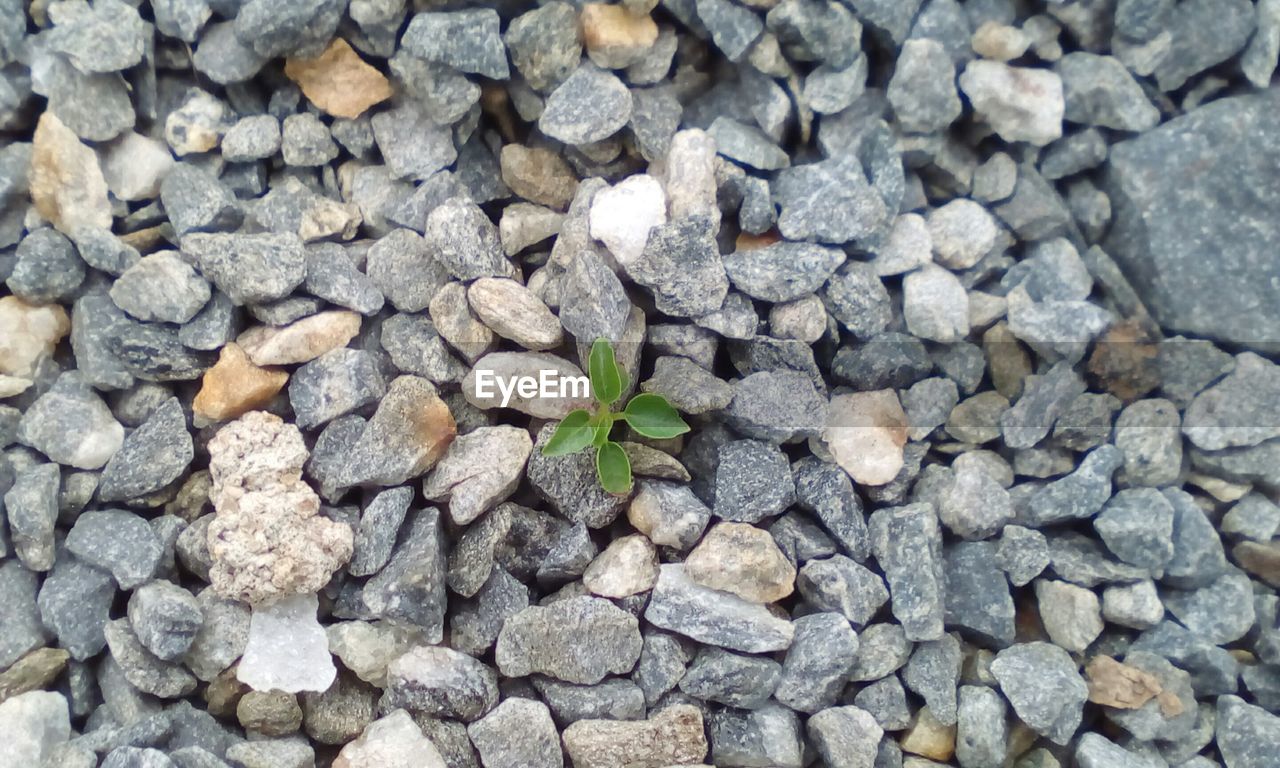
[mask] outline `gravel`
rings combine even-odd
[[[1280,46],[1280,3],[1270,0],[1059,2],[628,0],[618,3],[406,4],[397,0],[102,0],[0,6],[0,372],[0,732],[10,744],[0,766],[239,768],[663,768],[689,766],[1050,768],[1263,768],[1280,748],[1280,540],[1280,347],[1274,71]],[[613,426],[634,475],[627,493],[602,491],[593,450],[543,455],[560,418],[595,406],[587,393],[477,392],[485,376],[589,379],[595,339],[608,339],[625,374],[615,416],[637,392],[664,396],[691,428],[673,439]]]

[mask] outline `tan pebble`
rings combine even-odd
[[[692,580],[707,587],[733,593],[746,600],[758,603],[770,603],[781,599],[793,593],[796,571],[767,531],[748,524],[727,522],[717,524],[691,552],[685,562],[686,571]]]
[[[59,341],[69,333],[71,326],[66,310],[57,304],[40,305],[30,304],[15,296],[6,296],[0,299],[0,373],[25,380],[32,376],[40,360],[52,354]]]
[[[336,117],[352,119],[357,118],[372,106],[390,98],[393,93],[387,78],[378,70],[364,61],[345,40],[336,37],[321,55],[312,59],[287,59],[285,66],[285,74],[300,86],[307,98],[320,109]]]
[[[34,134],[29,173],[29,191],[37,211],[57,229],[70,237],[80,227],[107,229],[112,225],[112,217],[107,185],[96,154],[51,112],[45,112],[40,118]]]
[[[827,425],[823,437],[837,463],[858,483],[868,485],[883,485],[893,480],[904,465],[903,448],[907,440],[907,420],[895,390],[888,389],[870,392],[861,392],[839,395],[830,400]]]
[[[360,331],[361,315],[348,311],[332,310],[315,314],[285,326],[256,326],[245,331],[236,340],[256,365],[286,365],[308,362],[331,350],[344,346]]]
[[[265,406],[284,387],[290,375],[284,371],[260,367],[254,364],[238,344],[230,342],[222,348],[218,361],[204,373],[201,389],[195,397],[192,405],[194,415],[211,423],[236,418],[245,413]]]
[[[591,61],[601,67],[615,69],[626,67],[640,59],[656,42],[658,35],[657,25],[648,14],[634,14],[622,6],[600,3],[589,3],[583,6],[580,19],[584,43]]]

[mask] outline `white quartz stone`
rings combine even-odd
[[[277,690],[292,693],[307,691],[323,692],[329,688],[337,675],[324,629],[317,620],[318,599],[313,593],[286,597],[267,605],[255,607],[251,619],[247,647],[238,667],[237,678],[256,691]]]

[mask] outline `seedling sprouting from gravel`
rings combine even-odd
[[[606,339],[598,339],[593,343],[589,358],[589,376],[593,398],[596,402],[595,410],[577,409],[566,415],[542,449],[544,456],[562,456],[591,447],[595,449],[595,467],[602,487],[611,494],[627,494],[632,488],[632,472],[626,453],[620,444],[611,440],[609,436],[616,422],[625,421],[637,434],[654,439],[668,439],[688,432],[690,427],[661,395],[650,393],[636,394],[620,412],[612,409],[627,387],[627,373],[617,365],[612,345]]]

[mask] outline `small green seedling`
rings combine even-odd
[[[608,438],[616,421],[623,420],[639,435],[657,439],[668,439],[688,432],[691,428],[661,394],[645,393],[634,395],[622,411],[615,412],[610,409],[627,387],[627,375],[617,364],[611,343],[604,339],[597,339],[592,346],[589,358],[589,377],[593,396],[597,404],[593,412],[579,408],[566,415],[542,449],[543,456],[558,456],[570,454],[591,446],[596,450],[595,467],[602,487],[609,493],[621,495],[630,492],[632,485],[631,467],[625,451],[620,444]]]

